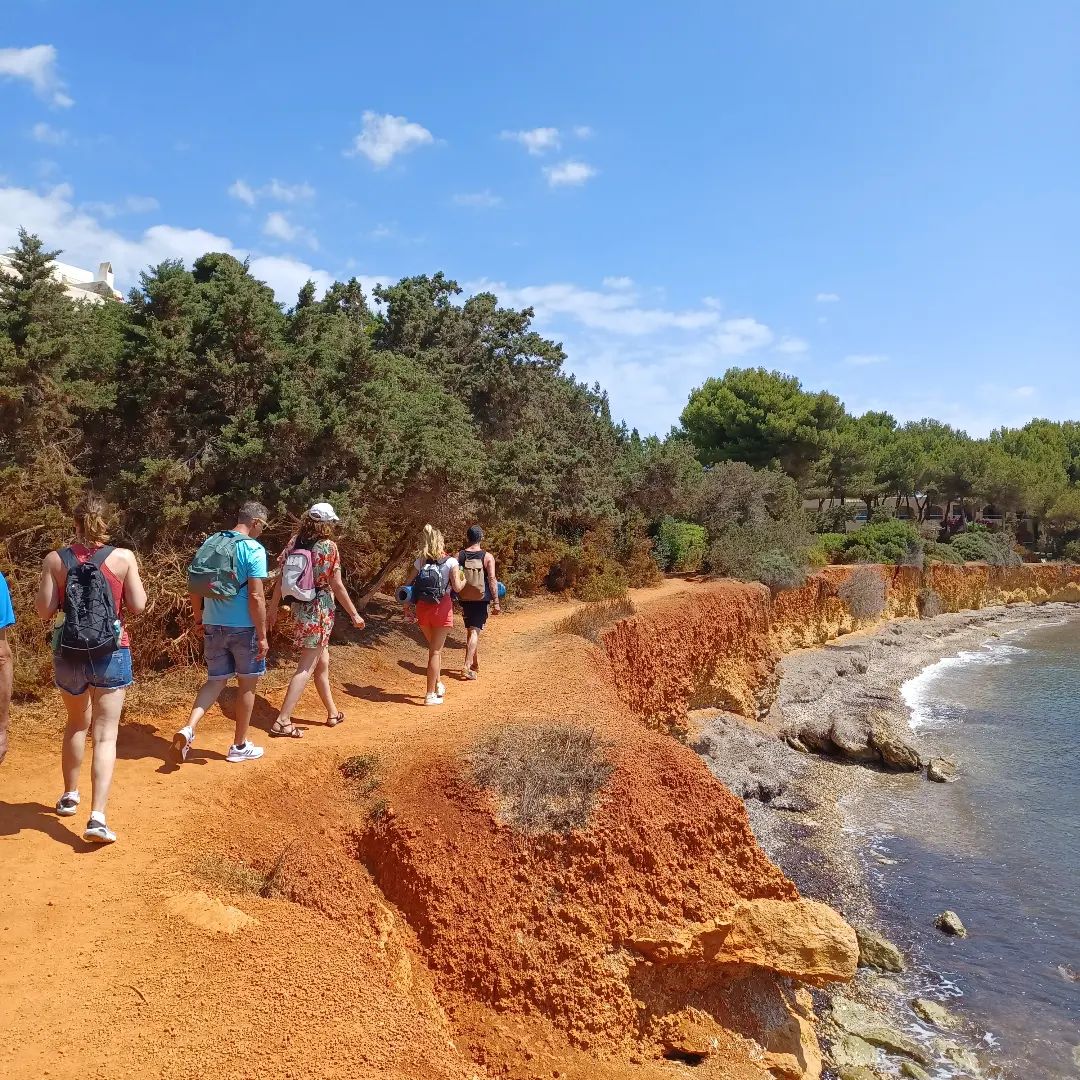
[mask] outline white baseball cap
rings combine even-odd
[[[311,506],[307,512],[307,516],[316,521],[334,523],[339,522],[339,518],[331,504],[324,502],[320,502]]]

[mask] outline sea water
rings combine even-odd
[[[1080,993],[1080,901],[1080,619],[994,640],[931,666],[903,687],[913,726],[925,747],[957,761],[960,780],[948,785],[895,778],[856,800],[853,825],[876,836],[868,862],[885,925],[915,961],[904,989],[940,999],[975,1022],[1009,1077],[1025,1080],[1054,1080],[1080,1076]],[[949,938],[933,927],[934,916],[947,908],[957,911],[970,933],[966,939]]]

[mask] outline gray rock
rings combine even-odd
[[[941,1054],[950,1062],[972,1076],[981,1077],[981,1064],[973,1051],[954,1043],[947,1043],[941,1046]]]
[[[871,729],[869,742],[880,754],[882,762],[887,768],[897,771],[918,771],[921,767],[921,758],[917,751],[888,727],[881,725]]]
[[[1074,1064],[1077,1070],[1080,1071],[1080,1044],[1073,1047],[1072,1056]]]
[[[939,783],[954,783],[958,778],[955,763],[943,758],[931,758],[927,766],[927,776],[929,780]]]
[[[910,1003],[914,1012],[924,1020],[937,1027],[944,1029],[952,1029],[957,1026],[958,1020],[950,1011],[940,1004],[929,999],[917,998]]]
[[[862,1066],[846,1066],[838,1069],[838,1080],[881,1080],[882,1074],[872,1069]]]
[[[833,1022],[843,1031],[887,1052],[908,1057],[922,1064],[928,1064],[930,1059],[925,1050],[914,1040],[891,1027],[883,1016],[863,1004],[838,996],[832,1000],[831,1013]]]
[[[915,1080],[930,1080],[930,1074],[919,1065],[912,1061],[908,1060],[903,1060],[900,1065],[900,1075]]]
[[[935,920],[935,926],[945,934],[962,938],[967,937],[967,930],[957,914],[953,911],[947,910],[937,916]]]
[[[865,928],[856,928],[860,953],[859,958],[860,966],[888,972],[902,972],[906,969],[903,955],[897,947],[882,936]]]
[[[870,744],[869,732],[866,725],[849,717],[840,717],[834,721],[829,734],[832,746],[836,752],[847,759],[860,762],[873,763],[880,760],[880,752]]]
[[[830,1054],[833,1064],[839,1068],[852,1068],[865,1067],[873,1064],[877,1061],[878,1055],[874,1047],[859,1037],[849,1034],[844,1034],[833,1040]]]

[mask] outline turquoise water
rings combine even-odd
[[[933,666],[905,687],[913,726],[926,746],[956,758],[962,779],[953,785],[897,783],[885,788],[856,810],[864,825],[875,812],[882,828],[876,841],[875,889],[890,930],[917,962],[908,986],[945,1000],[979,1024],[985,1043],[1016,1080],[1052,1080],[1080,1076],[1072,1051],[1080,1042],[1080,984],[1067,976],[1080,970],[1080,620],[992,642]],[[949,939],[933,928],[934,915],[948,907],[957,911],[970,932],[965,940]]]

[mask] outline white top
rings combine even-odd
[[[459,568],[459,562],[454,556],[448,556],[441,565],[442,586],[444,592],[450,592],[450,579],[452,571]],[[418,573],[424,564],[423,560],[418,558],[413,565]]]

